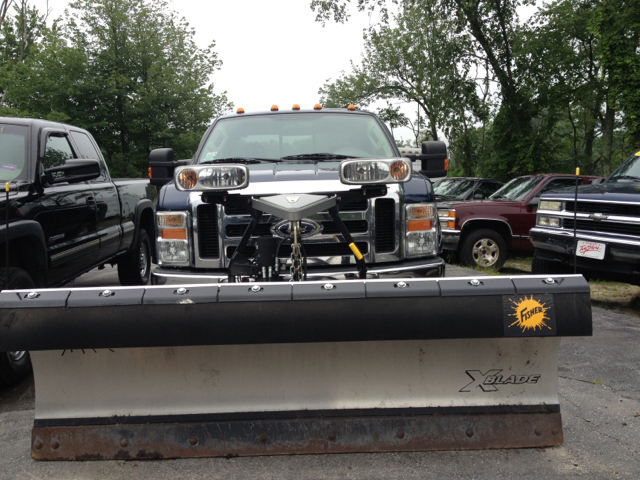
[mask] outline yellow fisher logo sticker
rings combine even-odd
[[[557,334],[556,329],[555,309],[553,303],[553,295],[532,295],[528,296],[503,296],[504,327],[506,336],[548,336]]]

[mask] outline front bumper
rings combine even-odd
[[[458,249],[458,245],[460,240],[461,234],[460,230],[448,230],[442,229],[442,246],[443,250],[451,250],[455,251]]]
[[[445,261],[439,257],[430,257],[430,258],[383,264],[367,265],[367,278],[410,278],[443,277],[445,272]],[[228,270],[200,270],[185,268],[167,268],[157,267],[151,274],[151,283],[155,285],[169,284],[202,283],[216,283],[225,282],[228,277]],[[354,265],[323,267],[318,268],[310,267],[307,273],[308,279],[321,280],[351,280],[357,278],[357,271]],[[291,276],[287,273],[280,273],[280,280],[289,281]]]
[[[591,233],[577,232],[576,239],[606,244],[605,256],[603,260],[580,257],[576,257],[577,267],[588,270],[602,272],[606,274],[619,274],[626,277],[617,279],[637,284],[640,280],[640,240],[629,236],[611,236],[595,232]],[[530,238],[541,259],[561,262],[569,265],[573,265],[574,240],[572,231],[539,227],[530,230]]]

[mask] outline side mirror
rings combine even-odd
[[[50,168],[45,170],[41,178],[43,185],[52,185],[60,183],[77,183],[90,180],[97,178],[101,175],[101,170],[99,161],[94,159],[72,159],[65,161],[64,165]],[[62,171],[62,175],[58,174]]]
[[[174,163],[174,151],[170,148],[162,148],[151,151],[149,158],[149,169],[150,185],[163,186],[173,180],[174,172],[176,167],[188,165],[192,160],[181,160]]]
[[[526,205],[529,206],[538,206],[540,202],[540,197],[535,197],[528,201]]]
[[[421,164],[420,172],[430,178],[438,178],[447,176],[448,167],[447,148],[445,143],[440,141],[427,141],[422,143],[421,150],[419,155],[415,149],[411,149],[406,153],[402,153],[402,156],[409,158],[413,161],[420,160]]]

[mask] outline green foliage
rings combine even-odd
[[[535,5],[533,0],[409,0],[387,1],[315,0],[310,3],[320,21],[348,21],[351,6],[360,11],[380,14],[379,38],[369,37],[366,41],[367,50],[362,65],[354,69],[354,74],[325,85],[321,92],[336,96],[351,89],[357,92],[372,86],[362,98],[369,102],[382,98],[394,98],[419,103],[418,95],[397,94],[384,87],[389,81],[380,74],[387,69],[415,86],[417,78],[435,78],[435,83],[427,84],[431,100],[447,98],[447,103],[425,103],[431,129],[435,124],[448,138],[454,172],[466,175],[488,175],[506,179],[519,175],[541,172],[572,172],[578,166],[585,173],[607,175],[635,148],[640,148],[640,5],[637,0],[557,0],[540,6],[537,14],[524,25],[518,17],[518,7]],[[427,39],[430,51],[451,62],[451,71],[458,70],[462,85],[447,76],[440,78],[438,67],[413,54],[420,49],[387,48],[374,68],[365,68],[372,57],[370,47],[372,43],[394,45],[403,33],[409,33],[413,45],[419,46]],[[391,28],[389,9],[391,3],[398,4],[399,18],[414,10],[423,14],[411,28],[399,21],[400,33]],[[434,35],[434,25],[443,25],[451,36]],[[499,102],[494,106],[491,96],[493,81],[498,86]],[[438,94],[438,90],[447,84],[451,89],[449,95]],[[452,57],[446,49],[461,47],[461,51]],[[474,82],[469,82],[469,72],[475,72]],[[468,71],[460,70],[460,65],[467,65]]]
[[[6,102],[3,114],[38,117],[65,122],[86,128],[92,133],[103,150],[113,176],[145,176],[149,152],[154,148],[173,147],[177,158],[188,158],[193,155],[201,136],[213,117],[232,108],[225,95],[215,94],[209,77],[222,65],[212,45],[202,50],[195,45],[194,32],[164,1],[154,2],[147,0],[78,0],[71,3],[64,19],[57,20],[51,28],[42,31],[36,50],[18,64],[2,85],[6,85]]]

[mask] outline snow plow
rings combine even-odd
[[[170,148],[151,152],[152,183],[172,180],[160,192],[156,216],[157,283],[167,284],[134,287],[35,289],[0,292],[0,351],[31,351],[35,379],[36,410],[31,442],[32,458],[46,460],[135,459],[534,447],[558,445],[563,441],[557,382],[558,349],[561,337],[592,335],[589,287],[582,275],[446,278],[440,252],[440,222],[428,176],[446,176],[446,147],[440,142],[424,142],[421,153],[402,158],[390,135],[373,115],[347,110],[339,112],[271,113],[218,120],[207,133],[193,161],[174,163]],[[253,149],[262,146],[267,157],[248,158],[238,145]],[[318,151],[285,155],[286,149],[313,144]],[[345,140],[369,140],[343,148],[336,142],[346,131]],[[411,161],[421,162],[417,173]]]
[[[563,443],[557,379],[558,347],[562,336],[592,335],[589,288],[582,276],[511,277],[243,283],[211,285],[165,286],[7,291],[1,292],[0,351],[31,350],[36,392],[36,413],[31,442],[32,458],[46,460],[136,459],[289,454],[478,449],[552,446]]]

